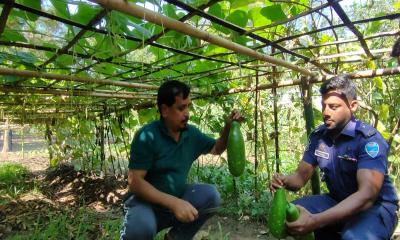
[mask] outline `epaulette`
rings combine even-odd
[[[364,137],[368,138],[376,134],[377,130],[373,127],[369,125],[362,122],[360,122],[360,123],[356,128],[356,130],[362,133]]]
[[[314,134],[322,131],[325,127],[323,124],[319,126],[312,131],[311,134]]]

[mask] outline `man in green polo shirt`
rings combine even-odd
[[[234,110],[230,115],[220,136],[217,140],[206,136],[195,127],[189,124],[190,88],[184,83],[177,81],[168,81],[161,85],[158,91],[157,103],[161,118],[144,126],[137,132],[132,143],[129,165],[128,182],[129,190],[134,194],[125,201],[125,215],[123,227],[121,234],[121,239],[143,240],[154,239],[156,233],[165,228],[172,227],[164,239],[179,239],[186,240],[191,239],[212,214],[209,210],[218,207],[220,203],[220,196],[214,185],[205,184],[186,184],[187,176],[192,164],[200,155],[209,153],[219,155],[226,149],[227,139],[230,127],[230,123],[234,120],[242,121],[240,113]]]

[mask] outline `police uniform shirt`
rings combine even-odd
[[[318,165],[321,170],[322,180],[326,182],[330,194],[336,201],[341,201],[357,191],[358,187],[356,174],[359,169],[368,169],[377,171],[384,174],[384,181],[377,201],[388,202],[393,203],[397,205],[398,199],[395,189],[389,178],[387,168],[387,163],[388,145],[379,132],[373,127],[353,118],[352,118],[335,140],[331,138],[325,125],[321,125],[311,134],[309,142],[303,157],[304,161],[314,166]]]

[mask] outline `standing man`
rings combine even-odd
[[[355,85],[344,76],[337,76],[323,83],[320,89],[322,97],[322,109],[324,124],[317,128],[310,136],[309,144],[304,153],[303,159],[294,173],[286,176],[277,174],[273,177],[270,185],[271,191],[283,187],[289,190],[296,191],[303,187],[311,177],[315,167],[319,166],[322,176],[322,180],[326,182],[329,192],[328,194],[307,196],[293,202],[300,207],[300,218],[296,221],[287,223],[288,231],[292,234],[299,235],[314,231],[317,239],[330,240],[328,239],[365,240],[389,239],[397,223],[398,198],[395,189],[388,176],[387,163],[388,145],[378,131],[369,125],[354,118],[353,113],[357,110],[356,90]]]
[[[158,90],[157,103],[160,114],[160,119],[144,126],[138,132],[133,139],[129,164],[128,183],[129,191],[134,194],[125,201],[125,216],[121,233],[121,240],[152,240],[160,230],[171,227],[170,231],[165,235],[165,239],[177,239],[190,240],[212,214],[212,209],[218,207],[220,203],[220,196],[214,185],[204,184],[187,184],[186,180],[192,164],[200,155],[209,153],[217,155],[221,154],[226,148],[231,122],[235,120],[242,120],[241,115],[236,111],[232,111],[221,134],[220,138],[216,140],[205,135],[195,127],[188,124],[189,116],[189,108],[191,103],[189,95],[191,89],[185,84],[178,81],[169,81],[162,84]]]

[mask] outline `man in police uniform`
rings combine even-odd
[[[378,131],[369,125],[354,118],[353,113],[357,108],[355,85],[344,76],[337,76],[323,83],[321,87],[323,115],[324,124],[319,127],[311,134],[309,144],[306,149],[303,158],[295,172],[290,175],[285,175],[276,174],[270,184],[271,191],[283,187],[289,190],[296,191],[303,187],[311,177],[315,167],[319,166],[322,176],[329,190],[329,194],[307,196],[293,202],[299,206],[300,216],[297,221],[287,223],[288,230],[291,234],[300,235],[308,232],[315,231],[316,239],[357,239],[364,240],[389,239],[397,222],[398,197],[388,175],[387,168],[387,159],[388,145]]]
[[[165,228],[172,227],[164,239],[178,239],[191,240],[207,219],[211,217],[220,203],[219,194],[214,185],[202,184],[187,184],[186,181],[191,165],[200,155],[209,153],[219,155],[225,150],[231,123],[234,120],[242,121],[240,113],[235,110],[230,114],[219,139],[215,140],[202,133],[195,127],[188,124],[190,100],[189,94],[190,90],[186,84],[178,81],[168,81],[161,85],[158,91],[157,102],[160,114],[160,119],[142,127],[135,136],[131,146],[131,154],[129,163],[128,184],[129,189],[133,194],[124,202],[125,214],[123,226],[121,233],[121,239],[140,240],[154,239],[156,233]]]

